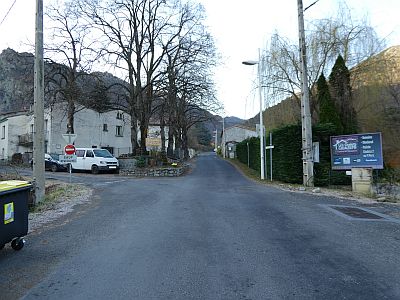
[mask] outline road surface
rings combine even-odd
[[[395,220],[366,221],[347,218],[329,209],[327,205],[361,205],[356,203],[323,196],[285,191],[253,182],[243,177],[233,166],[212,154],[197,157],[196,166],[191,174],[177,178],[151,178],[139,179],[113,176],[73,175],[73,180],[84,180],[95,189],[91,203],[81,206],[73,213],[27,237],[27,245],[18,253],[8,247],[0,252],[0,299],[145,299],[387,299],[400,299],[400,223]]]

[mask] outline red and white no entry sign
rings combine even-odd
[[[70,144],[69,144],[65,146],[64,149],[65,154],[70,155],[71,155],[75,154],[75,150],[76,150],[74,145]]]

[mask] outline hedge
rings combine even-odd
[[[290,125],[272,130],[272,139],[274,147],[272,151],[273,157],[273,179],[289,183],[296,183],[301,184],[303,180],[302,159],[301,125]],[[335,127],[331,124],[324,124],[313,127],[313,141],[318,141],[320,144],[320,163],[314,163],[314,182],[316,186],[351,184],[351,180],[350,176],[346,176],[344,171],[332,171],[330,160],[330,136],[335,135]],[[249,146],[249,160],[250,168],[260,171],[260,149],[259,138],[250,138],[237,144],[236,150],[237,152],[237,159],[242,163],[247,164],[248,155],[247,142]],[[267,150],[265,155],[266,161],[266,172],[269,178],[270,165],[269,150]],[[266,145],[270,145],[269,136],[266,137]]]

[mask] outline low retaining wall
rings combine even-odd
[[[186,164],[185,166],[179,167],[157,168],[141,168],[125,169],[121,169],[120,171],[120,175],[124,175],[142,177],[174,177],[181,176],[185,171],[188,167]]]
[[[120,158],[118,159],[119,163],[121,169],[125,169],[130,170],[135,168],[137,160],[132,158],[133,159],[127,159],[125,158],[123,159]]]

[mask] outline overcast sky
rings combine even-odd
[[[225,105],[225,116],[235,116],[246,119],[255,115],[259,109],[257,95],[253,83],[257,76],[256,67],[241,65],[242,60],[258,60],[258,48],[262,48],[270,38],[271,34],[277,31],[282,35],[297,41],[298,24],[297,19],[297,0],[199,0],[205,7],[207,14],[207,24],[216,41],[217,47],[223,58],[221,62],[223,64],[215,71],[215,78],[218,92],[217,97]],[[25,45],[29,42],[34,43],[35,0],[1,0],[0,13],[0,50],[10,47],[17,51],[31,51],[31,48]],[[375,29],[380,37],[388,39],[388,46],[400,44],[400,24],[398,15],[400,11],[400,0],[346,0],[347,5],[351,8],[354,18],[361,18],[367,15],[371,24]],[[315,19],[334,16],[339,0],[321,0],[305,13],[305,22]],[[303,0],[305,8],[315,0]],[[8,17],[4,18],[9,10]]]

